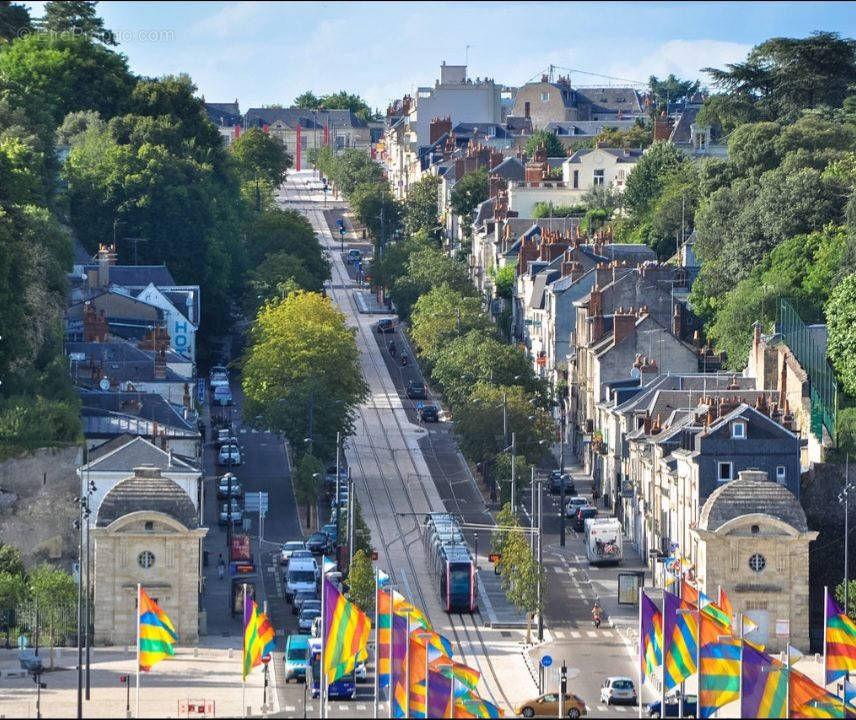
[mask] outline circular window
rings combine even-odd
[[[155,561],[155,557],[153,553],[149,551],[142,551],[138,556],[138,564],[142,567],[146,569],[150,568],[154,565]]]
[[[752,571],[759,573],[764,570],[766,565],[766,561],[763,555],[757,553],[752,555],[749,559],[749,565]]]

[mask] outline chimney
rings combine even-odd
[[[613,315],[613,327],[614,343],[616,345],[631,333],[635,327],[636,317],[632,310],[624,313],[623,308],[619,308],[618,312]]]
[[[99,313],[91,303],[85,303],[84,308],[83,329],[85,342],[107,342],[109,331],[109,324],[103,309]]]
[[[593,288],[590,293],[589,306],[589,316],[602,315],[602,293],[599,285],[596,280]]]
[[[628,140],[624,140],[623,145],[623,153],[624,157],[629,157],[631,153],[630,152],[630,143]]]
[[[431,120],[429,127],[429,145],[433,145],[435,143],[445,134],[451,132],[452,125],[450,115],[442,119],[437,117],[436,117]]]
[[[501,152],[491,152],[490,154],[488,170],[492,170],[500,164],[504,160],[503,156]]]
[[[265,135],[269,134],[269,124],[265,123],[264,123],[262,127],[262,130]]]
[[[597,264],[595,271],[596,273],[595,280],[595,284],[600,287],[605,287],[612,282],[612,270],[608,263],[602,263]]]
[[[676,302],[674,309],[673,321],[672,326],[672,332],[675,337],[680,338],[681,336],[682,325],[681,304]]]
[[[646,411],[644,422],[644,432],[646,435],[650,435],[652,430],[653,425],[651,416],[650,411]]]
[[[787,364],[788,354],[786,352],[782,354],[781,363],[781,368],[779,386],[779,404],[783,406],[785,405],[787,394]]]
[[[665,110],[654,122],[653,138],[654,142],[661,141],[667,141],[671,134],[673,123],[672,119],[666,116]]]
[[[241,127],[238,123],[234,125],[233,134],[233,139],[236,140],[240,138],[241,134]]]
[[[456,181],[460,180],[465,174],[465,166],[464,159],[458,158],[455,162],[455,177]]]
[[[168,452],[168,467],[172,468],[173,464],[173,451],[171,447]]]

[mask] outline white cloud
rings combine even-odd
[[[225,38],[231,41],[235,36],[246,32],[250,32],[258,35],[258,28],[266,27],[266,22],[277,13],[278,3],[270,3],[253,0],[248,2],[228,3],[213,13],[192,24],[187,30],[187,37],[202,40],[210,40],[216,38]],[[200,10],[210,7],[207,3],[200,3]]]

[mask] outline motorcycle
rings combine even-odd
[[[592,611],[593,623],[595,628],[599,628],[601,623],[602,613],[600,607],[596,606]]]
[[[391,357],[395,357],[396,355],[397,349],[396,351],[396,346],[393,342],[389,342],[391,343],[388,343],[388,351]]]
[[[407,366],[408,364],[408,358],[406,354],[402,354],[401,359],[401,365],[403,366]]]

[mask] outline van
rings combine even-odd
[[[304,559],[294,559],[290,562],[287,570],[285,574],[285,591],[287,602],[292,602],[295,594],[300,591],[307,591],[312,592],[316,590],[317,585],[317,581],[320,575],[317,563],[314,559]]]
[[[228,385],[216,387],[214,391],[214,403],[221,406],[233,405],[233,401],[231,391]]]
[[[305,683],[306,675],[307,657],[309,645],[309,635],[299,634],[301,635],[289,635],[287,639],[284,656],[285,672],[285,679],[286,683],[293,679],[296,681],[303,680]]]

